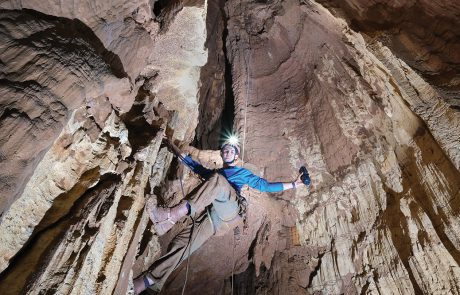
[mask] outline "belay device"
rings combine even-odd
[[[308,186],[309,184],[310,186],[311,180],[308,171],[305,166],[302,166],[299,170],[299,171],[301,174],[301,179],[304,184]]]

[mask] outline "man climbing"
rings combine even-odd
[[[185,156],[170,140],[164,139],[172,152],[181,159],[183,163],[192,169],[196,173],[206,180],[200,189],[189,199],[183,200],[177,205],[171,208],[163,208],[155,206],[152,199],[148,200],[146,207],[158,235],[163,235],[172,228],[177,221],[187,215],[192,217],[193,222],[181,231],[171,242],[167,253],[156,261],[148,272],[134,280],[134,288],[137,295],[148,287],[159,292],[171,273],[209,238],[214,235],[222,235],[239,224],[245,212],[245,200],[240,195],[241,188],[246,184],[251,187],[263,192],[278,192],[290,189],[309,182],[309,178],[308,173],[304,173],[303,180],[301,179],[302,173],[294,182],[269,182],[257,176],[245,168],[236,166],[240,151],[239,143],[233,142],[227,142],[222,146],[220,155],[223,161],[223,168],[216,170],[211,170],[204,167],[189,156]],[[308,180],[306,183],[304,178],[308,176]]]

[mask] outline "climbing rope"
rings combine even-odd
[[[234,257],[235,241],[235,232],[233,235],[233,241],[232,245],[233,243],[232,252],[232,269],[231,286],[231,294],[233,295],[234,285],[234,266],[235,268]]]
[[[253,54],[250,54],[251,43],[249,38],[249,47],[247,51],[246,52],[245,58],[246,70],[246,88],[245,103],[244,114],[243,133],[243,137],[242,148],[241,159],[244,164],[245,143],[246,141],[246,135],[247,117],[248,109],[249,91],[251,87],[250,84],[251,80],[250,79],[250,73],[249,71],[251,58]]]
[[[190,232],[190,236],[187,244],[188,250],[187,262],[186,269],[185,279],[181,294],[184,295],[186,285],[188,280],[188,276],[190,261],[192,243],[191,243],[193,232],[195,225],[195,220],[190,215],[190,217],[192,221],[192,227]],[[182,175],[179,176],[181,188],[183,199],[185,199],[185,194],[183,186]]]

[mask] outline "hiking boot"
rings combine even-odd
[[[163,235],[171,229],[175,224],[178,221],[188,213],[187,202],[183,201],[177,205],[171,208],[165,208],[156,206],[153,202],[153,199],[148,199],[146,206],[150,218],[154,225],[155,230],[159,236]]]

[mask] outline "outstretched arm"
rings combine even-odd
[[[298,188],[297,187],[302,185],[303,183],[301,179],[302,174],[300,173],[295,181],[291,182],[282,183],[283,185],[283,191],[286,190],[294,188]]]
[[[183,163],[186,165],[195,173],[206,179],[211,175],[213,171],[209,169],[206,168],[199,163],[195,161],[189,156],[182,152],[169,138],[165,137],[164,140],[165,143],[168,147],[170,151],[178,157],[181,161]]]
[[[303,184],[302,180],[301,179],[301,173],[297,178],[297,179],[292,182],[269,182],[263,178],[260,177],[254,174],[249,172],[247,176],[247,184],[251,187],[263,192],[278,192],[290,189],[295,188]]]

